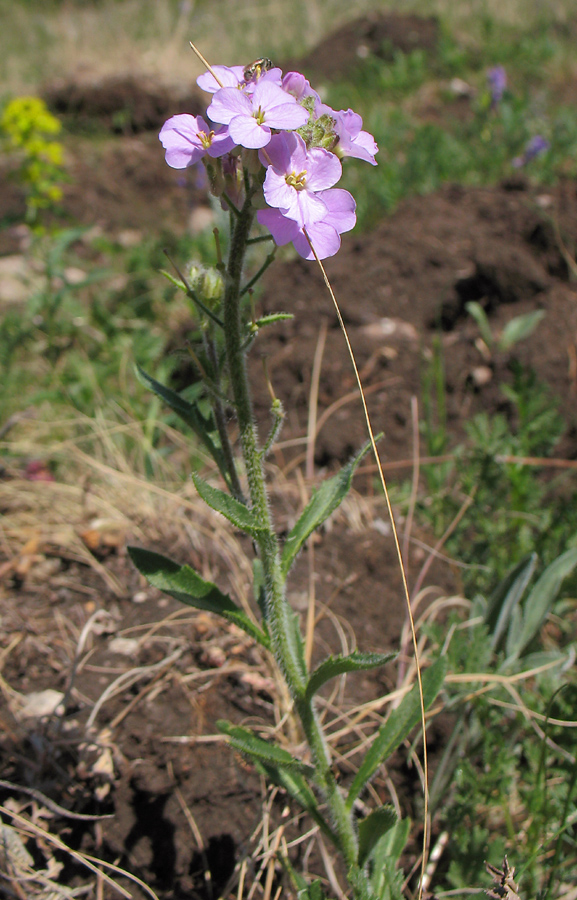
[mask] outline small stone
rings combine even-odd
[[[479,366],[471,371],[471,378],[475,387],[482,387],[488,384],[493,379],[493,372],[491,368],[487,366]]]
[[[128,657],[137,655],[139,645],[138,639],[130,638],[117,637],[110,641],[108,646],[111,653],[113,653]]]
[[[64,693],[51,689],[47,689],[39,692],[32,692],[26,696],[25,701],[18,714],[18,718],[24,719],[31,718],[40,718],[54,714],[62,711],[61,704],[64,697]]]

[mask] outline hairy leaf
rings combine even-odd
[[[281,321],[293,319],[294,315],[290,313],[284,313],[280,312],[266,315],[259,318],[255,323],[258,328]]]
[[[396,657],[397,654],[393,652],[385,654],[373,653],[364,653],[356,651],[348,655],[328,656],[311,674],[307,685],[306,694],[308,698],[312,698],[317,691],[330,679],[346,673],[381,667]]]
[[[216,429],[212,416],[208,417],[204,416],[198,404],[189,402],[176,392],[157,381],[138,366],[136,366],[137,376],[142,384],[154,393],[182,419],[192,430],[204,446],[217,465],[226,483],[230,488],[230,476],[227,469],[225,458],[218,440]]]
[[[386,832],[390,830],[398,820],[397,814],[392,806],[387,805],[378,808],[373,811],[364,819],[358,822],[359,843],[358,862],[359,866],[364,866],[375,848],[378,842]]]
[[[349,791],[346,802],[349,810],[363,788],[381,764],[401,743],[421,720],[421,707],[418,684],[415,684],[396,709],[392,711],[379,730],[377,736],[365,756]],[[431,705],[442,686],[447,668],[447,661],[445,657],[441,657],[422,674],[424,705],[426,709]]]
[[[361,451],[345,466],[335,476],[324,481],[318,489],[314,491],[309,502],[285,542],[282,553],[281,566],[284,575],[286,576],[297,554],[312,532],[322,524],[340,504],[348,492],[350,488],[354,472],[359,463],[370,447],[371,443],[367,442]]]
[[[221,592],[216,585],[203,579],[188,565],[181,565],[162,555],[138,547],[128,547],[129,554],[138,571],[155,587],[187,605],[217,614],[234,623],[268,649],[270,645],[269,638],[247,614],[235,604],[229,596]]]
[[[263,526],[253,511],[236,499],[220,489],[212,486],[198,476],[193,474],[192,478],[199,495],[211,508],[220,513],[231,522],[235,527],[254,538],[265,530]]]
[[[256,761],[281,769],[295,770],[310,777],[314,775],[314,769],[296,759],[287,751],[260,738],[250,731],[240,726],[236,726],[225,720],[219,720],[216,724],[220,731],[227,735],[230,744],[238,751]]]

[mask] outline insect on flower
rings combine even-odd
[[[260,78],[261,74],[275,67],[271,59],[263,57],[254,61],[245,67],[243,72],[245,81],[248,81],[255,76],[257,80]]]

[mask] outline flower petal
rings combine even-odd
[[[298,224],[292,220],[283,216],[280,210],[268,208],[257,212],[257,218],[258,222],[268,228],[271,233],[276,244],[281,246],[295,239],[298,235],[300,230]]]
[[[335,188],[319,193],[328,210],[328,214],[324,217],[324,221],[328,221],[336,230],[340,234],[350,230],[356,225],[356,204],[354,198],[348,191],[342,189]]]
[[[307,158],[307,189],[314,191],[324,190],[332,187],[341,178],[342,172],[342,164],[335,154],[321,148],[314,148],[308,151]]]
[[[270,142],[271,136],[271,129],[266,125],[260,125],[252,115],[239,115],[231,120],[229,126],[229,132],[235,143],[248,149],[259,149],[265,146]]]
[[[244,70],[242,66],[227,67],[223,65],[214,65],[211,70],[219,77],[220,85],[209,70],[198,77],[196,82],[199,87],[207,92],[214,93],[224,87],[236,87],[244,81]]]
[[[235,88],[226,87],[216,92],[210,105],[207,111],[207,115],[212,121],[228,125],[233,117],[241,115],[252,115],[252,104],[250,98],[244,93]]]
[[[199,131],[208,131],[208,127],[201,117],[196,117],[186,114],[172,116],[163,126],[158,137],[166,151],[165,157],[168,165],[173,168],[181,169],[193,164],[202,158],[206,152],[198,136]]]
[[[318,222],[308,227],[307,232],[317,255],[321,260],[334,255],[338,252],[341,244],[341,240],[339,235],[335,229],[329,224],[325,222]],[[315,259],[304,233],[300,232],[293,240],[294,247],[301,256],[307,259]]]

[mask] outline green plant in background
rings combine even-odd
[[[570,881],[577,861],[575,799],[577,741],[570,723],[574,716],[575,684],[571,676],[576,644],[575,630],[569,626],[554,642],[542,634],[541,628],[546,619],[558,620],[574,602],[565,600],[560,590],[577,569],[577,545],[555,558],[535,582],[537,556],[532,552],[513,568],[488,597],[478,594],[472,602],[468,621],[453,620],[449,633],[453,635],[447,650],[452,671],[458,672],[464,687],[451,689],[448,707],[454,714],[454,726],[431,785],[431,804],[441,824],[451,832],[451,849],[446,881],[451,888],[465,888],[480,881],[488,853],[496,863],[508,845],[514,845],[523,896],[548,895],[552,885]],[[437,640],[445,640],[446,628],[436,624],[432,628]]]
[[[530,336],[535,330],[545,315],[545,311],[538,310],[515,317],[507,323],[500,335],[494,335],[490,325],[488,317],[482,306],[476,300],[466,303],[466,310],[475,320],[479,328],[481,337],[487,351],[491,354],[495,352],[505,353],[512,349],[516,344]]]
[[[15,154],[20,162],[15,175],[26,191],[26,220],[31,224],[37,224],[41,211],[54,210],[62,197],[62,184],[65,177],[63,144],[53,139],[61,130],[61,122],[50,113],[42,99],[32,96],[16,97],[6,105],[0,119],[0,127],[6,152]]]

